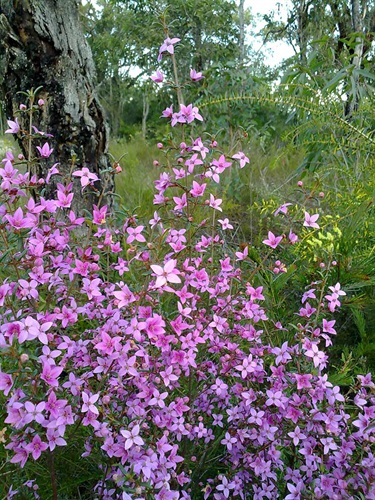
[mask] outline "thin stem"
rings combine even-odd
[[[184,103],[183,98],[182,91],[179,82],[177,67],[176,59],[174,54],[171,55],[172,59],[174,75],[174,80],[176,87],[177,96],[178,102],[180,106]]]
[[[50,450],[48,459],[49,465],[51,481],[52,495],[52,500],[58,500],[57,482],[55,466],[54,461],[54,452]]]

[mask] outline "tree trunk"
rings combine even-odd
[[[92,172],[96,173],[101,180],[94,184],[98,192],[89,192],[82,196],[79,183],[76,179],[74,187],[75,192],[73,208],[79,213],[84,209],[91,209],[93,203],[104,202],[110,205],[113,186],[113,175],[102,171],[112,168],[107,154],[108,138],[107,128],[102,109],[95,94],[94,83],[95,71],[91,51],[83,35],[79,19],[78,4],[76,0],[4,0],[0,8],[0,90],[4,97],[6,114],[11,120],[25,96],[15,93],[19,91],[25,91],[42,86],[38,98],[44,99],[45,104],[41,110],[35,114],[34,126],[53,135],[48,141],[55,151],[40,169],[39,175],[45,177],[47,171],[55,161],[60,163],[59,169],[62,174],[69,174],[72,167],[72,157],[75,157],[75,170],[86,166]],[[27,141],[18,137],[23,153],[27,153]],[[55,187],[51,186],[44,196],[51,197]],[[21,122],[23,129],[28,129],[28,124]],[[41,139],[40,144],[46,142]]]

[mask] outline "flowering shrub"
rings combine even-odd
[[[96,477],[84,487],[89,498],[157,499],[200,498],[368,499],[375,498],[375,458],[373,454],[375,403],[372,375],[359,376],[355,386],[347,395],[330,383],[326,371],[328,360],[327,350],[336,334],[333,315],[345,294],[339,283],[329,282],[332,262],[317,268],[316,279],[306,290],[295,313],[296,325],[282,323],[271,306],[273,299],[269,284],[288,274],[288,265],[277,259],[278,246],[305,244],[297,235],[318,229],[319,214],[308,213],[302,206],[291,219],[286,218],[288,203],[281,206],[276,215],[288,224],[283,235],[266,231],[262,256],[254,257],[249,246],[233,248],[227,235],[235,231],[234,223],[223,216],[218,191],[221,177],[229,169],[246,167],[250,160],[242,151],[228,158],[214,141],[196,137],[157,146],[165,152],[166,161],[156,185],[154,218],[146,226],[132,216],[117,224],[105,206],[93,205],[92,216],[85,218],[71,211],[74,181],[86,191],[98,180],[87,167],[75,170],[68,179],[59,174],[58,165],[53,165],[44,180],[20,172],[13,154],[8,152],[1,168],[1,257],[3,278],[0,287],[1,324],[0,328],[2,437],[8,461],[27,472],[28,482],[10,485],[6,477],[8,499],[27,488],[37,498],[39,476],[30,477],[35,462],[44,464],[50,479],[53,499],[58,497],[59,488],[69,491],[56,464],[67,468],[72,450],[80,447],[81,459],[97,465]],[[203,118],[196,107],[182,105],[176,114],[171,107],[162,114],[188,133],[190,123]],[[49,183],[52,176],[60,176],[55,199],[45,200],[36,187]],[[176,38],[166,39],[160,50],[159,60],[165,51],[173,58]],[[48,142],[38,147],[39,159],[47,160],[51,149]],[[9,122],[9,133],[27,135],[16,120]]]

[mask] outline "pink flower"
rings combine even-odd
[[[221,212],[222,212],[222,208],[220,206],[222,203],[222,199],[215,199],[213,195],[211,193],[210,196],[209,206]]]
[[[18,122],[18,120],[16,117],[15,121],[9,120],[7,120],[7,123],[9,127],[5,132],[6,133],[16,134],[20,132],[20,126]]]
[[[43,363],[43,370],[40,378],[46,382],[49,385],[53,387],[58,387],[58,380],[57,380],[63,370],[63,368],[62,367],[52,366],[47,363]]]
[[[240,152],[232,156],[233,159],[238,159],[240,163],[240,167],[241,169],[244,168],[247,163],[249,163],[249,159],[241,150]]]
[[[198,182],[194,181],[193,182],[193,187],[190,191],[190,193],[195,199],[195,197],[199,197],[203,195],[205,191],[207,184],[199,184]]]
[[[127,232],[129,235],[127,238],[126,242],[129,244],[133,242],[135,240],[142,243],[142,242],[146,242],[146,241],[145,237],[141,234],[144,228],[144,226],[138,226],[135,228],[129,227],[127,228]]]
[[[274,213],[274,216],[276,216],[280,213],[287,214],[288,210],[288,208],[287,207],[292,205],[292,203],[285,203],[278,207],[277,209]]]
[[[303,225],[303,226],[308,227],[319,229],[320,226],[316,223],[317,219],[319,218],[319,214],[315,214],[310,216],[306,211],[305,213],[305,219]]]
[[[172,38],[167,37],[164,41],[159,50],[159,56],[158,60],[160,60],[163,52],[167,52],[172,55],[173,53],[174,55],[174,44],[178,43],[181,40],[178,38]]]
[[[223,230],[229,229],[233,229],[233,227],[230,223],[228,218],[226,218],[223,220],[219,219],[218,221],[221,225]]]
[[[139,436],[140,428],[140,427],[137,423],[130,431],[126,430],[122,430],[120,431],[122,435],[126,438],[125,445],[125,450],[131,449],[130,448],[134,445],[140,445],[144,444],[144,443],[143,439]]]
[[[98,181],[99,179],[97,175],[93,173],[90,172],[88,168],[84,167],[80,170],[76,171],[71,174],[76,177],[80,177],[80,180],[82,188],[84,188],[93,182]]]
[[[268,246],[269,246],[274,249],[277,247],[282,240],[283,237],[281,236],[276,237],[270,230],[268,233],[268,239],[263,240],[263,243]]]
[[[37,146],[36,148],[42,158],[47,158],[52,154],[53,150],[53,148],[50,148],[49,144],[47,142],[41,147]]]
[[[6,373],[4,373],[0,371],[0,390],[3,391],[5,396],[7,396],[9,393],[13,385],[13,383],[12,376]]]
[[[30,228],[35,226],[35,222],[26,216],[24,219],[22,208],[21,210],[20,206],[15,212],[13,216],[9,214],[8,213],[5,217],[8,221],[11,226],[17,229],[26,228]]]
[[[164,76],[160,70],[157,70],[155,74],[150,77],[155,83],[162,83],[164,79]]]
[[[100,208],[99,208],[95,205],[93,205],[93,222],[98,225],[104,224],[106,221],[106,215],[108,207],[106,205]]]
[[[192,81],[198,81],[204,78],[203,74],[200,72],[195,71],[197,70],[191,69],[190,72],[190,77]]]
[[[31,453],[34,460],[36,460],[40,457],[42,452],[46,450],[48,447],[47,443],[42,442],[40,437],[41,436],[37,435],[33,438],[33,441],[26,446],[25,450]]]
[[[295,244],[298,240],[298,236],[290,230],[288,237],[290,242],[292,243],[290,244]]]
[[[82,398],[83,402],[82,409],[81,411],[85,413],[85,412],[90,411],[96,415],[99,415],[99,411],[94,404],[95,403],[96,403],[99,398],[99,394],[95,394],[90,396],[86,392],[82,392]]]
[[[174,208],[175,211],[179,211],[186,207],[187,205],[187,197],[186,193],[183,193],[181,197],[173,197],[173,199],[176,204]]]
[[[177,270],[175,269],[177,262],[175,259],[171,259],[163,267],[156,265],[152,265],[150,266],[153,271],[157,277],[155,285],[156,288],[159,288],[163,286],[168,282],[173,283],[181,283],[180,279],[177,275]]]

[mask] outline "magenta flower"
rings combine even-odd
[[[144,228],[143,224],[142,226],[137,226],[136,228],[128,227],[126,231],[129,235],[127,238],[126,242],[129,244],[136,240],[137,241],[143,243],[141,242],[146,242],[146,241],[145,237],[141,234]]]
[[[220,206],[222,203],[222,199],[215,199],[215,198],[211,193],[210,195],[209,206],[214,209],[219,211],[222,212],[222,208]]]
[[[4,373],[0,371],[0,390],[3,391],[5,396],[7,396],[9,393],[13,385],[13,381],[12,376],[6,373]]]
[[[174,44],[178,43],[180,40],[180,38],[172,38],[167,37],[164,41],[159,50],[159,57],[161,57],[161,55],[163,52],[167,52],[172,55],[173,53],[174,55]]]
[[[306,211],[305,213],[305,219],[303,225],[303,226],[308,227],[319,229],[320,226],[316,223],[317,219],[319,218],[319,214],[315,214],[310,216]]]
[[[96,407],[95,404],[99,398],[99,394],[95,394],[90,396],[86,392],[82,392],[82,397],[83,403],[81,411],[85,413],[86,412],[91,411],[94,415],[99,415],[99,411]]]
[[[9,120],[7,120],[7,123],[9,127],[5,132],[6,133],[16,134],[20,132],[20,126],[18,122],[18,120],[16,117],[15,121]]]
[[[50,148],[49,144],[47,142],[41,147],[37,146],[36,148],[42,158],[47,158],[52,154],[53,150],[53,148]]]
[[[58,387],[58,380],[57,380],[63,370],[63,368],[48,364],[49,363],[44,363],[42,373],[40,377],[43,380],[49,385],[53,387]]]
[[[271,247],[271,248],[275,249],[279,244],[282,240],[283,238],[282,236],[278,236],[276,237],[270,230],[268,233],[268,238],[264,240],[263,241],[264,244]]]
[[[249,159],[241,150],[240,152],[232,156],[233,159],[235,159],[239,160],[241,169],[245,167],[245,165],[249,163]]]
[[[180,283],[181,281],[177,274],[177,270],[175,269],[177,262],[175,259],[171,259],[162,267],[158,265],[152,265],[150,266],[154,273],[156,274],[157,278],[155,284],[155,288],[159,288],[163,286],[168,282],[173,283]]]
[[[82,188],[84,188],[90,184],[94,182],[99,180],[98,176],[95,174],[89,171],[89,169],[85,167],[84,166],[81,170],[75,171],[72,175],[76,177],[80,177],[80,180]]]
[[[122,435],[126,438],[125,445],[125,450],[131,449],[130,448],[134,445],[140,445],[144,444],[144,443],[143,439],[139,436],[140,428],[140,427],[137,423],[130,431],[126,430],[122,430],[120,431]]]
[[[230,223],[228,218],[226,218],[223,220],[219,219],[218,221],[220,224],[223,230],[229,229],[233,229],[233,227]]]
[[[164,76],[160,70],[157,70],[155,74],[150,77],[155,83],[162,83],[164,79]]]
[[[198,182],[194,181],[193,182],[193,187],[190,191],[190,193],[194,198],[202,196],[204,194],[207,184],[199,184]]]
[[[48,445],[42,441],[39,435],[36,435],[33,439],[33,441],[26,446],[25,450],[32,454],[32,457],[36,460],[40,457],[42,452],[45,451],[48,447]]]
[[[95,205],[93,205],[93,222],[98,225],[104,224],[106,221],[106,215],[108,207],[105,204],[103,207],[99,208]]]
[[[288,206],[290,206],[293,204],[291,203],[285,203],[283,204],[277,208],[278,209],[274,212],[274,216],[276,216],[280,213],[287,214],[288,210]]]
[[[197,70],[191,69],[190,72],[190,76],[191,80],[196,82],[204,78],[203,74],[200,72],[195,71]]]
[[[27,217],[24,217],[22,209],[19,207],[15,212],[13,216],[9,214],[8,213],[5,217],[8,221],[11,226],[17,229],[28,228],[34,227],[35,226],[35,222],[26,216]]]

